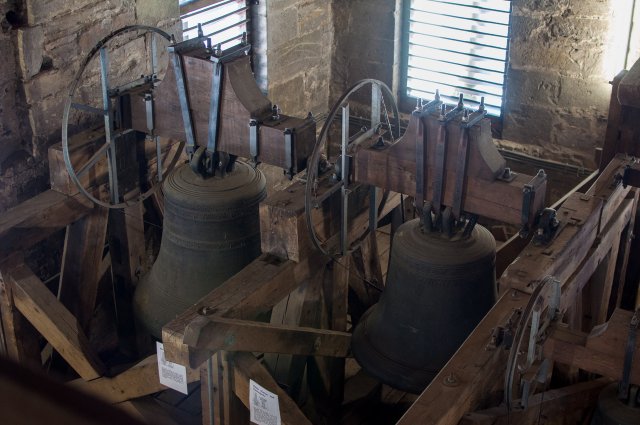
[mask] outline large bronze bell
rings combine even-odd
[[[440,232],[427,232],[416,218],[400,226],[394,236],[385,290],[379,302],[368,310],[354,330],[352,341],[352,351],[360,366],[370,374],[391,387],[411,393],[419,393],[423,391],[496,302],[497,296],[495,273],[495,240],[486,228],[476,225],[467,237],[460,231],[449,240]]]
[[[245,267],[261,254],[259,215],[259,204],[266,196],[266,180],[262,172],[238,160],[233,171],[229,172],[225,178],[212,177],[205,179],[198,177],[187,164],[182,166],[169,176],[164,183],[165,205],[162,240],[159,255],[151,270],[142,277],[134,296],[134,312],[139,321],[155,338],[161,338],[162,327]]]
[[[629,397],[626,401],[618,398],[619,383],[616,382],[609,385],[602,390],[598,398],[596,409],[592,418],[591,425],[640,425],[640,403],[637,402],[638,392],[640,392],[640,388],[633,386],[629,392]]]

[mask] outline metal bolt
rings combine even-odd
[[[205,315],[209,315],[213,314],[216,310],[217,309],[207,306],[206,306],[201,309],[200,314]]]
[[[468,122],[469,118],[469,115],[468,110],[465,109],[463,113],[462,120],[463,124],[464,123]]]
[[[320,348],[321,344],[321,339],[322,338],[318,337],[315,342],[314,345],[314,351],[316,351]]]
[[[384,147],[384,141],[382,136],[379,136],[377,143],[377,146],[380,147]]]
[[[332,175],[332,179],[334,180],[338,180],[338,176],[337,173],[333,173]]]
[[[509,178],[511,177],[511,173],[510,168],[507,167],[503,172],[503,178]]]
[[[235,333],[234,331],[230,331],[225,341],[227,345],[232,345],[235,339]]]
[[[446,105],[442,104],[441,107],[440,117],[439,119],[440,121],[444,121],[446,113]]]

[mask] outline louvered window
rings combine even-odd
[[[490,115],[501,117],[503,105],[505,76],[508,53],[508,48],[511,1],[501,0],[409,0],[405,15],[405,79],[406,95],[410,98],[432,99],[436,89],[439,89],[445,103],[456,104],[460,93],[464,95],[465,103],[473,109],[484,95],[487,110]]]
[[[194,38],[198,36],[198,24],[201,24],[204,35],[210,37],[213,45],[222,44],[222,50],[227,49],[241,42],[243,34],[247,29],[249,20],[247,0],[207,0],[180,1],[181,17],[183,28],[183,40]]]

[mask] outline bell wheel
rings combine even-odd
[[[160,138],[154,134],[152,120],[148,125],[150,132],[146,137],[156,142],[157,175],[150,178],[153,184],[150,189],[130,200],[125,201],[118,190],[117,164],[115,143],[116,139],[132,131],[122,128],[122,120],[118,99],[134,88],[148,100],[153,102],[153,90],[158,83],[157,68],[156,37],[162,37],[171,43],[176,41],[165,32],[155,27],[136,25],[124,27],[112,32],[97,43],[85,57],[69,89],[64,108],[62,127],[62,149],[66,168],[71,180],[82,195],[96,204],[107,208],[118,209],[132,206],[147,198],[160,188],[163,179]],[[144,75],[139,79],[117,87],[111,87],[107,43],[120,36],[135,31],[144,31],[151,34],[151,56],[152,72],[148,75]],[[72,108],[103,116],[105,126],[105,143],[82,165],[73,167],[69,150],[70,128],[69,121]],[[98,108],[73,102],[86,70],[95,60],[99,62],[102,103]],[[97,198],[84,187],[79,179],[95,167],[105,155],[107,160],[109,195],[109,203]],[[166,174],[174,168],[180,156],[184,144],[182,142],[170,162]]]
[[[349,196],[356,185],[351,178],[351,153],[357,145],[377,134],[381,146],[389,146],[400,138],[400,120],[397,106],[389,87],[382,82],[374,79],[366,79],[358,82],[349,88],[339,99],[330,111],[317,139],[312,155],[309,160],[307,170],[307,184],[305,194],[305,209],[307,225],[312,243],[318,251],[333,259],[338,259],[349,255],[361,245],[370,232],[375,230],[378,216],[382,211],[389,193],[385,191],[379,203],[378,188],[371,186],[370,191],[370,214],[369,225],[361,235],[349,235],[348,208]],[[339,190],[340,194],[340,229],[338,233],[322,240],[315,230],[312,212]],[[349,134],[349,98],[366,85],[371,87],[371,123],[369,128],[364,127],[356,134]],[[341,113],[341,153],[335,160],[333,168],[329,167],[329,171],[320,169],[321,157],[328,144],[328,137],[332,123]],[[324,186],[320,192],[317,188],[322,180]],[[393,113],[393,126],[389,117]]]

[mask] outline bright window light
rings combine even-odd
[[[408,25],[407,96],[431,100],[438,88],[445,103],[457,105],[459,94],[463,94],[466,103],[473,107],[484,97],[488,114],[498,116],[502,113],[504,86],[507,59],[511,1],[503,0],[411,0],[408,13],[409,19]]]
[[[243,33],[247,31],[248,16],[247,15],[248,6],[246,0],[222,0],[181,16],[183,28],[183,39],[186,40],[198,37],[198,24],[201,24],[204,35],[211,38],[212,45],[222,44],[222,51],[241,43]],[[188,3],[188,1],[180,1],[180,5]]]

